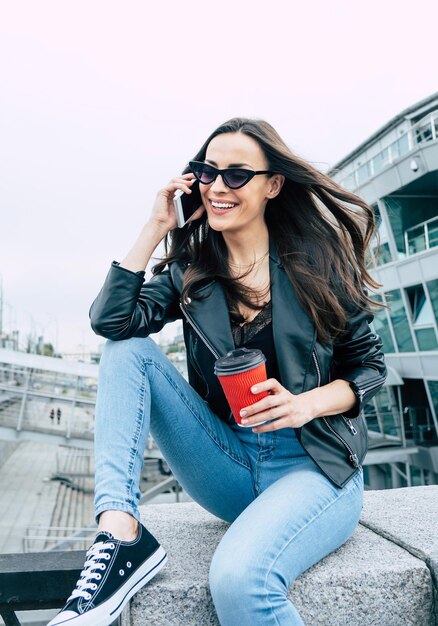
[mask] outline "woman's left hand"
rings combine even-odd
[[[249,427],[253,424],[268,420],[274,421],[253,428],[253,432],[263,432],[281,429],[286,427],[295,428],[302,426],[313,419],[313,408],[309,401],[309,397],[306,393],[295,395],[284,388],[274,377],[262,382],[251,388],[252,393],[258,394],[264,391],[268,391],[270,395],[241,410],[242,425]]]

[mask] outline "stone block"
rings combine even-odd
[[[302,574],[289,589],[288,596],[295,605],[307,626],[430,626],[435,623],[434,599],[434,571],[429,560],[438,541],[433,532],[433,512],[438,503],[438,488],[416,488],[364,492],[363,521],[345,544]],[[189,503],[148,505],[141,507],[142,521],[168,552],[168,562],[164,569],[131,600],[129,610],[124,612],[123,626],[142,626],[147,623],[156,626],[219,626],[208,585],[208,572],[213,553],[229,524],[215,517],[194,502]],[[423,526],[421,532],[414,532],[415,525]],[[428,523],[422,522],[426,515]]]

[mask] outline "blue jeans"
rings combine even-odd
[[[363,503],[363,472],[361,467],[343,488],[336,487],[323,473],[302,447],[291,427],[261,434],[221,421],[182,376],[151,338],[133,338],[119,341],[106,340],[100,364],[95,423],[95,505],[96,521],[102,511],[112,509],[128,512],[138,520],[139,482],[149,429],[176,479],[193,500],[214,515],[230,523],[212,558],[209,574],[210,590],[221,626],[283,626],[302,625],[303,621],[287,595],[288,588],[300,574],[344,543],[353,533],[358,523]]]

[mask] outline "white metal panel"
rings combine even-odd
[[[50,371],[87,377],[98,377],[98,365],[94,364],[75,362],[53,357],[38,355],[0,348],[0,363],[12,364],[29,368],[46,370]]]

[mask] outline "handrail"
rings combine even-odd
[[[417,445],[425,445],[425,443],[435,442],[438,439],[438,435],[435,430],[428,407],[420,407],[406,407],[405,412],[407,411],[410,417],[410,424],[406,427],[404,417],[388,411],[380,412],[379,415],[375,413],[365,414],[368,430],[371,435],[377,436],[382,440],[391,440],[392,444],[396,445],[397,439],[401,447]],[[386,416],[390,416],[392,423],[392,433],[386,428],[385,419]],[[417,414],[423,415],[423,411],[426,423],[417,423]],[[431,435],[426,438],[425,434]]]
[[[64,544],[68,544],[72,542],[84,540],[87,541],[90,539],[89,535],[96,531],[97,525],[85,527],[55,526],[48,526],[30,525],[25,529],[25,533],[22,539],[23,551],[24,553],[30,552],[30,541],[35,540],[43,542],[45,544],[52,541],[56,541],[57,543],[43,551],[51,551]],[[55,536],[48,534],[51,531],[59,531],[63,532],[70,531],[75,531],[70,536],[64,537]],[[43,531],[47,534],[40,535],[30,533],[35,533],[39,530]],[[81,536],[81,534],[85,534],[86,532],[88,536]]]
[[[82,533],[87,533],[94,534],[97,528],[96,524],[85,527],[45,526],[31,525],[26,528],[24,537],[22,538],[23,546],[23,552],[29,552],[30,545],[28,540],[38,540],[46,542],[57,541],[55,544],[45,549],[44,551],[64,550],[70,543],[84,540],[87,541],[91,538],[81,536]],[[167,491],[175,486],[175,492],[176,502],[179,502],[179,495],[182,489],[178,482],[174,477],[170,477],[147,491],[140,498],[139,504],[143,505],[161,493]],[[66,537],[46,535],[30,535],[29,532],[36,532],[36,530],[49,531],[67,531],[72,530],[76,532]]]
[[[438,246],[438,216],[419,223],[406,229],[404,233],[405,245],[405,252],[406,256],[410,256]],[[409,237],[409,234],[416,230],[421,231],[414,238],[413,236]],[[431,228],[430,227],[430,223],[436,223]]]
[[[405,232],[408,232],[419,227],[423,225],[431,222],[436,221],[438,222],[438,216],[436,216],[434,217],[429,219],[412,226],[405,230]]]
[[[144,493],[140,498],[139,505],[143,505],[144,504],[163,492],[175,487],[176,501],[179,502],[179,491],[182,490],[178,482],[174,477],[171,477],[161,482]]]
[[[27,395],[36,397],[52,399],[64,404],[69,404],[73,402],[76,402],[80,404],[93,405],[95,404],[95,398],[90,399],[89,397],[77,395],[64,395],[47,392],[36,391],[33,389],[25,389],[20,386],[13,386],[13,394],[22,396],[26,393]],[[11,392],[11,386],[0,383],[0,390],[4,391]]]

